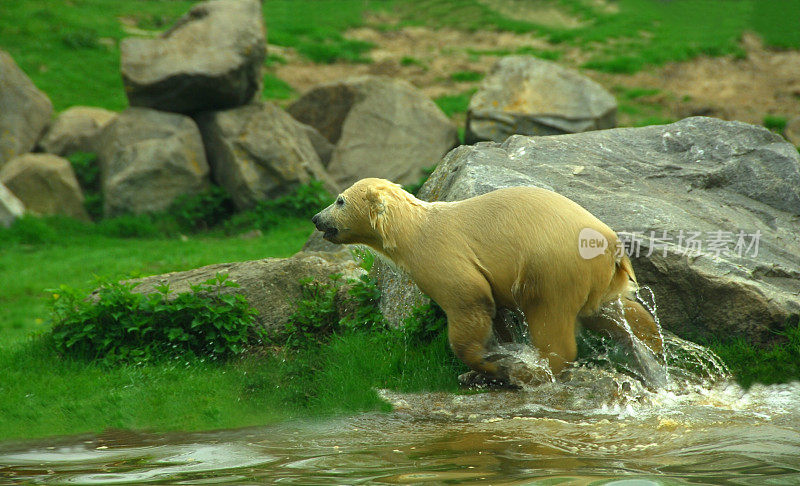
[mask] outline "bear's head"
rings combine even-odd
[[[421,202],[405,191],[399,185],[383,179],[367,178],[358,181],[339,195],[335,202],[314,216],[312,220],[318,230],[324,233],[323,237],[330,242],[341,244],[366,244],[378,250],[390,249],[396,246],[396,240],[390,227],[390,216],[401,206],[419,206]]]

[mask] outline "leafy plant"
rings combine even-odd
[[[233,215],[235,210],[233,201],[225,190],[218,186],[212,186],[207,190],[198,194],[188,194],[177,197],[168,211],[182,228],[192,231],[205,230],[216,226],[227,220]]]
[[[320,342],[334,333],[338,329],[339,319],[338,311],[336,307],[336,296],[339,290],[341,274],[330,275],[331,283],[318,282],[312,278],[301,279],[301,297],[296,304],[296,308],[281,331],[272,339],[276,342],[291,348],[305,348]]]
[[[403,332],[410,341],[421,343],[430,343],[447,330],[447,318],[445,312],[435,302],[431,301],[430,303],[416,308],[412,311],[411,316],[404,321]]]
[[[385,330],[386,326],[385,320],[379,308],[379,304],[381,295],[380,289],[376,286],[374,281],[367,275],[362,275],[358,281],[351,281],[352,286],[348,291],[351,303],[355,306],[352,311],[346,315],[340,318],[340,326],[345,329],[363,331],[380,331]]]
[[[272,200],[260,201],[254,209],[234,215],[231,219],[226,222],[226,228],[230,231],[249,227],[264,230],[271,228],[283,219],[291,217],[310,218],[319,211],[331,203],[333,198],[325,189],[320,181],[313,180],[309,184],[297,186],[291,193]]]
[[[92,219],[96,220],[102,217],[103,203],[103,198],[100,185],[99,170],[99,166],[96,153],[87,152],[75,152],[67,157],[72,167],[76,177],[84,195],[84,206]]]
[[[332,274],[329,282],[322,282],[309,278],[301,279],[301,297],[296,304],[296,308],[283,328],[273,337],[273,341],[290,348],[301,349],[312,347],[327,341],[331,336],[355,331],[381,331],[386,329],[385,321],[379,309],[380,291],[366,274],[358,280],[343,281],[341,274]],[[340,302],[339,295],[343,284],[349,285],[346,302]]]
[[[133,292],[136,283],[104,282],[97,291],[96,299],[86,297],[66,286],[50,291],[53,298],[52,319],[54,324],[51,334],[54,347],[62,355],[111,363],[132,363],[165,360],[177,356],[209,357],[213,359],[223,359],[241,354],[248,343],[260,336],[255,326],[254,312],[242,295],[222,292],[226,288],[239,286],[225,275],[218,275],[201,284],[191,286],[191,292],[173,295],[168,284],[156,286],[157,293],[146,295]]]

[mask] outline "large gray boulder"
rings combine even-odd
[[[458,143],[457,130],[435,103],[406,81],[376,76],[364,76],[317,86],[304,95],[288,108],[289,113],[297,119],[315,128],[335,146],[327,167],[330,174],[340,186],[345,187],[364,177],[382,177],[401,184],[417,183],[424,174],[424,169],[435,165],[445,153]]]
[[[260,93],[263,66],[266,50],[266,42],[260,0],[214,0],[197,4],[170,29],[157,38],[127,38],[121,44],[121,71],[127,95],[131,105],[184,113],[230,108],[247,103]]]
[[[309,136],[314,129],[299,122],[273,103],[263,102],[223,111],[203,113],[196,118],[203,135],[208,157],[215,181],[226,189],[239,209],[252,208],[258,201],[274,198],[285,194],[300,184],[308,183],[313,179],[322,181],[331,193],[336,194],[339,188],[328,175]]]
[[[62,156],[67,156],[76,152],[96,152],[95,139],[105,126],[115,117],[116,113],[102,108],[79,106],[70,108],[59,114],[45,134],[39,142],[39,146],[42,151]]]
[[[156,286],[168,283],[173,295],[190,292],[190,286],[202,283],[214,277],[219,273],[227,274],[230,281],[237,283],[239,287],[223,287],[222,292],[243,295],[251,306],[258,312],[256,319],[259,325],[267,331],[279,330],[284,326],[302,296],[300,279],[307,279],[326,284],[331,283],[330,274],[341,274],[343,280],[356,280],[366,273],[354,260],[337,258],[321,253],[299,253],[291,258],[270,258],[262,260],[216,264],[182,272],[176,272],[148,277],[131,281],[138,284],[134,291],[147,294],[156,292]],[[346,310],[347,287],[345,285],[338,293],[336,301]]]
[[[513,134],[532,135],[549,135],[581,132],[600,129],[613,128],[616,124],[617,103],[614,97],[599,84],[578,72],[555,63],[529,56],[508,56],[498,61],[471,100],[468,108],[465,141],[470,144],[480,141],[492,141],[501,142]]]
[[[660,325],[686,338],[728,338],[739,336],[761,345],[777,339],[775,333],[800,317],[800,158],[796,149],[763,127],[696,116],[670,125],[608,130],[549,137],[514,136],[502,143],[487,142],[459,148],[449,153],[419,192],[422,199],[450,201],[463,199],[503,187],[529,185],[555,190],[582,205],[617,231],[627,243],[639,282],[653,291]],[[547,231],[547,227],[529,229],[533,231]],[[404,291],[416,291],[408,285]]]
[[[84,197],[69,160],[50,154],[30,153],[13,159],[0,169],[0,183],[4,184],[22,203],[27,210],[33,213],[41,215],[64,215],[86,221],[90,219],[84,207]]]
[[[4,184],[0,183],[0,227],[8,228],[19,218],[23,216],[25,212],[24,204],[7,188]]]
[[[180,195],[200,193],[209,187],[209,169],[201,136],[197,125],[190,117],[143,108],[128,108],[107,125],[97,139],[98,155],[104,199],[104,212],[106,216],[128,213],[138,214],[166,210]]]
[[[16,156],[26,153],[31,151],[50,122],[53,110],[51,101],[44,93],[37,89],[33,83],[5,51],[0,50],[0,167]]]

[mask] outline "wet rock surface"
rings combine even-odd
[[[513,136],[503,143],[486,143],[460,147],[450,152],[420,191],[420,197],[432,201],[454,201],[509,186],[532,185],[553,190],[573,199],[617,231],[627,243],[639,282],[653,290],[661,325],[687,338],[745,336],[750,342],[765,344],[775,340],[775,333],[800,316],[800,158],[795,148],[767,129],[746,124],[696,116],[670,125],[607,130],[551,137]]]

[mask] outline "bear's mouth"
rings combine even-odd
[[[334,242],[333,241],[333,240],[338,234],[338,229],[334,227],[323,228],[319,228],[324,232],[323,237],[326,240]]]

